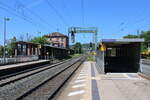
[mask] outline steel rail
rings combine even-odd
[[[23,71],[14,73],[6,76],[0,77],[0,87],[1,87],[14,82],[18,80],[21,80],[22,79],[30,76],[43,71],[54,67],[62,64],[68,61],[72,61],[71,60],[76,58],[71,58],[73,59],[66,60],[52,65],[48,66],[50,64],[47,64],[43,66],[37,67]]]
[[[84,58],[77,60],[77,61],[70,65],[66,68],[51,77],[52,77],[37,86],[38,86],[32,89],[23,95],[19,97],[16,100],[23,100],[25,98],[25,100],[27,99],[28,100],[28,99],[33,99],[31,98],[30,97],[28,98],[28,95],[30,95],[32,93],[33,94],[33,93],[35,94],[38,93],[38,91],[36,92],[36,89],[42,88],[43,85],[46,85],[46,83],[54,79],[57,78],[58,75],[61,75],[61,73],[65,72],[65,71],[70,71],[68,69],[71,68],[73,65],[77,64],[77,67],[73,70],[70,75],[68,75],[69,76],[64,78],[64,79],[60,79],[64,81],[56,87],[55,87],[56,89],[54,91],[50,91],[51,94],[49,96],[47,96],[47,99],[50,99],[53,98],[57,94],[57,92],[59,92],[59,91],[61,88],[66,82],[68,80],[82,63],[84,61]],[[33,92],[36,92],[36,93]],[[40,99],[43,100],[43,99]],[[31,96],[31,97],[33,97]],[[78,64],[77,63],[78,63]]]
[[[75,58],[67,60],[58,64],[53,65],[48,68],[45,68],[41,70],[36,71],[38,72],[31,73],[28,75],[22,76],[24,77],[17,78],[7,82],[5,82],[2,84],[0,85],[3,87],[0,87],[0,94],[1,98],[0,99],[4,100],[2,99],[4,98],[6,100],[13,99],[22,98],[23,96],[24,95],[29,93],[29,91],[32,91],[37,88],[43,84],[47,81],[53,78],[58,75],[62,72],[66,70],[66,69],[70,67],[82,59],[84,58],[82,57],[78,57],[80,58]],[[22,86],[21,87],[21,88],[18,87]],[[4,95],[7,94],[7,96]],[[24,88],[27,87],[29,88]],[[50,75],[47,75],[48,74]],[[42,78],[43,77],[45,78]],[[43,79],[40,79],[41,78]],[[29,83],[31,84],[28,84]],[[22,92],[19,92],[20,91]],[[8,98],[10,99],[7,99]]]

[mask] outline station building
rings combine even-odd
[[[71,50],[67,48],[62,48],[49,45],[43,45],[35,43],[20,41],[19,41],[14,44],[16,44],[15,49],[15,56],[18,57],[16,56],[20,57],[18,56],[27,57],[31,57],[29,58],[34,57],[38,57],[40,59],[48,59],[55,58],[59,59],[67,57],[69,54],[69,50],[71,53]]]
[[[15,44],[15,48],[14,53],[15,51],[15,57],[19,56],[30,57],[31,59],[31,56],[35,56],[39,58],[39,59],[43,59],[58,58],[63,58],[69,54],[73,54],[74,53],[73,50],[69,49],[69,40],[68,36],[65,35],[61,33],[57,32],[55,32],[45,35],[44,36],[48,38],[49,44],[43,44],[43,45],[36,43],[21,41],[17,41]]]
[[[68,36],[65,35],[61,33],[57,32],[52,32],[54,33],[51,33],[44,36],[47,37],[49,42],[53,45],[52,46],[64,48],[69,48],[69,40]]]

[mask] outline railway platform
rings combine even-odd
[[[84,63],[82,66],[74,75],[65,86],[62,91],[57,97],[56,99],[59,100],[149,100],[150,90],[150,81],[139,76],[138,73],[112,73],[102,74],[98,74],[97,70],[95,66],[95,62],[84,62]]]
[[[15,71],[24,70],[31,67],[41,66],[42,65],[47,64],[51,61],[47,60],[37,60],[39,61],[34,61],[21,63],[6,65],[0,66],[0,76],[5,75],[6,74],[7,76],[7,74],[15,72]]]
[[[12,64],[0,66],[0,70],[4,70],[5,69],[18,67],[27,65],[34,64],[41,63],[49,61],[50,60],[38,60],[38,61],[24,62],[25,63]]]

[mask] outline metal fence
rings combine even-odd
[[[38,60],[40,58],[37,56],[20,56],[16,57],[10,58],[5,58],[5,60],[4,62],[4,58],[0,58],[0,65],[9,64],[18,63],[30,61]]]

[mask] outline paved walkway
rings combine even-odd
[[[60,95],[58,99],[59,100],[92,100],[91,93],[92,89],[91,91],[91,63],[89,62],[85,62],[83,65],[83,66],[79,72],[75,74],[75,75],[72,79],[67,86]]]
[[[149,77],[150,77],[150,65],[142,64],[141,65],[141,69],[142,73]]]
[[[122,74],[115,74],[99,75],[99,76],[101,79],[99,81],[100,90],[101,94],[102,100],[150,100],[150,81],[144,79],[140,77],[136,74],[135,73],[131,74],[126,73]]]
[[[77,73],[75,75],[64,90],[60,95],[58,98],[58,100],[150,100],[150,81],[145,79],[144,79],[137,74],[135,73],[109,73],[105,75],[102,75],[98,74],[94,62],[85,62],[83,65],[82,69]]]

